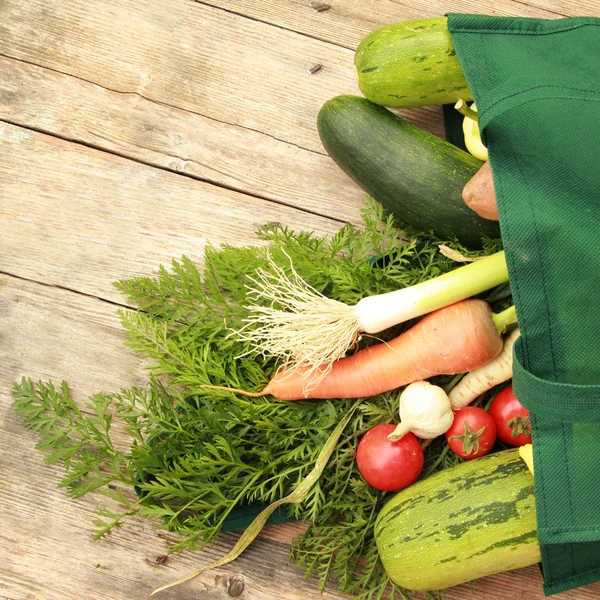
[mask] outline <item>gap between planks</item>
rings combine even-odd
[[[148,161],[111,149],[101,145],[74,138],[68,137],[52,131],[0,118],[0,122],[25,130],[44,135],[93,150],[103,152],[142,165],[215,186],[224,190],[240,193],[250,197],[274,203],[287,208],[295,209],[314,216],[327,218],[343,225],[347,220],[334,216],[328,215],[303,207],[251,191],[231,185],[206,177],[202,177],[173,168]],[[106,141],[111,142],[110,138],[104,138],[92,132],[88,133]],[[188,159],[184,162],[200,164],[193,160]],[[173,156],[174,159],[183,160],[178,157]],[[311,152],[311,149],[302,149]],[[30,63],[34,66],[40,66]]]
[[[0,269],[0,276],[3,276],[35,285],[39,285],[45,287],[55,289],[69,293],[75,294],[113,306],[118,309],[123,309],[132,310],[138,312],[145,312],[135,306],[113,300],[62,285],[58,284],[50,283],[30,278],[5,271]]]

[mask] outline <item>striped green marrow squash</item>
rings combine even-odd
[[[404,108],[428,105],[455,103],[460,98],[472,101],[472,96],[455,51],[447,25],[447,17],[406,21],[385,26],[370,34],[361,41],[355,53],[355,70],[360,90],[367,99],[382,106]]]
[[[418,482],[394,495],[379,514],[375,527],[375,538],[380,558],[391,580],[402,587],[413,590],[439,590],[484,576],[533,564],[541,560],[537,537],[533,478],[516,448],[469,461],[439,472]]]

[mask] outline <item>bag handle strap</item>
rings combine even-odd
[[[553,414],[557,421],[570,422],[595,422],[600,421],[600,385],[578,385],[552,381],[538,377],[526,369],[522,363],[523,351],[521,337],[515,343],[514,349],[513,372],[513,387],[515,394],[522,404],[532,413]]]

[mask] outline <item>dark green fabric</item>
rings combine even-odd
[[[223,523],[221,531],[238,531],[245,530],[263,510],[270,505],[267,503],[262,503],[256,502],[248,505],[236,506],[230,513]],[[265,525],[276,525],[290,522],[296,520],[288,513],[286,506],[279,506],[268,519]]]
[[[551,20],[448,14],[452,40],[477,105],[482,136],[488,148],[499,208],[501,230],[521,333],[515,346],[513,384],[517,396],[532,414],[537,521],[546,596],[600,580],[600,317],[600,71],[600,20],[592,17]]]

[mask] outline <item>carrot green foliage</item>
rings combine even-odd
[[[365,228],[345,224],[335,235],[327,237],[292,230],[280,224],[267,224],[257,232],[261,242],[251,247],[207,247],[202,270],[187,257],[172,261],[170,268],[161,267],[155,277],[131,279],[114,284],[135,308],[119,311],[129,344],[148,364],[148,383],[145,387],[98,393],[85,402],[73,401],[67,383],[21,381],[14,386],[15,407],[25,426],[39,434],[38,447],[47,453],[47,462],[63,464],[65,472],[61,485],[75,498],[91,492],[108,496],[95,521],[96,537],[103,537],[133,514],[148,516],[177,536],[172,550],[197,549],[214,540],[235,509],[252,503],[271,503],[292,492],[311,470],[319,453],[334,428],[354,403],[352,399],[282,402],[268,397],[250,398],[204,389],[205,383],[260,391],[277,369],[271,357],[241,357],[248,349],[231,334],[245,319],[246,285],[258,265],[267,269],[266,248],[279,266],[293,268],[318,291],[351,305],[366,295],[386,292],[431,278],[457,266],[437,250],[441,242],[468,256],[477,255],[451,240],[440,240],[401,228],[369,198],[363,211]],[[323,474],[301,504],[290,506],[288,517],[311,522],[308,530],[297,538],[291,549],[291,559],[305,568],[321,588],[333,583],[359,600],[413,597],[389,582],[379,561],[373,538],[373,525],[386,496],[364,483],[355,466],[354,456],[359,437],[376,424],[397,422],[398,391],[364,400],[348,422]],[[443,440],[435,440],[426,450],[425,474],[446,467],[460,460],[449,455]],[[495,310],[506,305],[509,291],[504,285],[485,295]],[[500,248],[491,239],[482,252],[488,255]],[[399,334],[406,324],[384,333],[385,340]],[[360,347],[378,341],[365,336]],[[450,378],[439,377],[437,384],[451,384]]]

